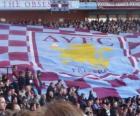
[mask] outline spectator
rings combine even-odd
[[[108,103],[104,103],[103,105],[103,109],[101,111],[100,115],[103,116],[113,116],[111,108],[111,104],[107,102]],[[125,115],[124,114],[124,116],[125,116]]]
[[[70,102],[77,107],[76,108],[80,109],[88,116],[115,116],[139,116],[140,112],[140,96],[136,96],[129,98],[125,99],[110,97],[102,99],[96,98],[93,96],[91,90],[89,96],[90,97],[85,98],[85,94],[82,93],[80,96],[79,91],[79,87],[71,87],[69,88],[65,87],[61,80],[59,80],[55,83],[56,82],[51,82],[47,89],[46,94],[36,94],[34,91],[32,84],[28,83],[27,85],[27,78],[30,79],[30,76],[33,75],[28,69],[28,71],[26,75],[24,70],[20,72],[20,76],[18,76],[17,86],[19,86],[21,89],[18,91],[15,90],[16,87],[14,86],[13,85],[7,77],[5,81],[1,80],[0,83],[0,94],[5,97],[0,97],[0,114],[2,114],[2,116],[7,114],[7,109],[9,113],[8,116],[13,114],[11,113],[13,112],[10,113],[9,109],[16,112],[15,115],[22,115],[17,113],[22,111],[19,110],[29,110],[32,112],[36,112],[40,111],[37,109],[43,109],[40,107],[44,107],[50,103],[51,104],[56,103],[53,101],[57,100],[66,101]],[[20,82],[22,82],[23,80],[24,84]],[[46,113],[46,109],[42,111],[45,111]],[[34,86],[34,82],[33,80],[33,84]]]
[[[44,110],[44,115],[41,116],[83,116],[83,115],[82,111],[69,103],[64,101],[55,101],[53,102],[52,102],[49,104],[47,106]]]
[[[50,102],[54,100],[54,92],[53,91],[49,91],[46,95],[46,98],[47,102]]]
[[[28,25],[42,25],[49,28],[72,28],[79,29],[87,31],[87,30],[91,30],[100,31],[104,33],[111,33],[115,34],[124,33],[133,33],[140,32],[140,20],[127,20],[129,19],[123,20],[119,19],[115,20],[109,20],[107,17],[106,21],[100,20],[101,21],[97,20],[90,21],[84,20],[83,21],[79,20],[80,21],[76,20],[59,22],[60,21],[53,22],[49,22],[45,20],[39,19],[41,21],[31,20],[25,20],[27,19],[15,21],[14,20],[9,23],[13,24]],[[85,2],[90,1],[92,0],[88,0]],[[40,74],[40,71],[39,72]]]
[[[4,97],[0,96],[0,116],[5,116],[6,115],[6,111],[5,113],[6,109],[6,102]]]
[[[44,94],[42,95],[41,96],[40,101],[40,105],[43,106],[45,106],[47,103],[46,99],[46,95]]]
[[[36,111],[37,109],[37,104],[35,103],[31,103],[30,108],[31,111]]]
[[[28,70],[26,73],[26,78],[25,76],[26,80],[26,85],[30,85],[33,86],[34,84],[34,79],[31,71]]]
[[[15,105],[14,103],[12,108],[14,112],[15,110],[17,112],[21,110],[20,106],[19,105],[15,103]]]
[[[25,87],[26,83],[25,73],[26,72],[22,71],[20,72],[19,73],[18,82],[19,88],[20,90]]]

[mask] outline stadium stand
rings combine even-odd
[[[139,0],[62,0],[53,0],[49,3],[56,3],[58,8],[58,9],[51,10],[51,5],[47,7],[48,3],[41,0],[36,2],[31,0],[28,1],[24,0],[13,0],[13,3],[9,0],[3,0],[3,3],[0,2],[0,66],[0,116],[140,116],[140,69],[140,57],[139,52],[140,38],[140,17],[139,8],[140,10]],[[35,63],[37,55],[36,51],[33,59],[32,54],[34,48],[30,46],[35,43],[33,36],[36,34],[40,34],[40,39],[45,33],[53,34],[61,34],[63,39],[62,44],[66,42],[72,44],[74,37],[92,37],[91,40],[95,37],[98,41],[91,42],[101,44],[97,45],[99,49],[94,49],[96,59],[100,59],[100,54],[104,52],[100,47],[103,47],[107,52],[111,50],[111,46],[116,45],[114,48],[116,50],[113,55],[116,59],[119,57],[121,62],[114,61],[112,65],[119,64],[120,69],[111,69],[117,73],[108,73],[101,76],[102,70],[94,70],[94,75],[88,75],[89,72],[80,67],[77,72],[82,75],[80,78],[75,76],[76,69],[72,69],[74,73],[68,75],[64,72],[61,79],[58,77],[58,73],[49,72],[45,72],[35,69],[36,65],[42,70],[41,64]],[[65,52],[67,50],[59,48],[58,40],[49,35],[49,39],[45,37],[44,41],[52,40],[54,42],[51,46],[52,49]],[[99,6],[98,2],[106,2],[115,6]],[[87,44],[85,39],[82,38],[83,45],[88,45],[90,46],[83,46],[88,49],[93,43]],[[85,50],[85,54],[82,57],[86,58],[91,50]],[[128,66],[126,73],[120,74],[121,70],[125,72],[123,65]],[[126,3],[126,6],[116,6],[117,3]],[[64,3],[68,4],[67,8],[61,9]],[[64,37],[68,34],[68,36],[74,35],[75,36],[69,39]],[[57,63],[54,68],[61,70]],[[101,57],[101,61],[95,60],[99,63],[102,61],[107,62]],[[83,63],[82,66],[90,69],[88,66]],[[70,49],[66,52],[71,53],[73,49]],[[67,63],[67,61],[63,61],[63,66]],[[134,71],[128,67],[132,65]],[[107,57],[111,54],[104,53]],[[78,49],[84,51],[81,46]],[[44,61],[45,54],[43,54],[43,58],[41,57]],[[46,69],[51,71],[51,65],[49,65],[50,69]],[[49,59],[50,62],[53,62],[53,59]],[[110,41],[115,42],[110,45]],[[62,55],[67,57],[67,53]],[[121,86],[126,88],[121,90]],[[134,2],[133,5],[127,4]],[[44,78],[48,79],[45,83]],[[102,84],[103,88],[98,87]],[[82,88],[86,91],[81,92]],[[68,67],[62,67],[63,68],[70,69]],[[104,37],[107,41],[102,40]],[[57,57],[55,54],[52,58]],[[2,70],[6,68],[6,72]],[[24,54],[19,54],[20,51]],[[77,63],[72,64],[77,66]],[[77,55],[79,53],[75,50]],[[14,58],[18,59],[16,62]],[[31,35],[32,39],[29,39]],[[66,75],[66,78],[62,77]],[[22,55],[27,57],[22,57]],[[30,66],[28,61],[30,61]],[[90,90],[86,88],[91,88]]]
[[[76,20],[76,21],[74,20],[58,22],[52,22],[41,19],[37,19],[39,20],[22,20],[10,21],[9,23],[15,25],[36,25],[45,26],[49,28],[55,28],[53,29],[64,28],[73,28],[86,30],[90,30],[99,31],[105,33],[111,33],[115,34],[124,33],[135,33],[140,31],[140,21],[138,20],[124,20],[126,21],[119,19],[121,20],[108,20],[102,21],[104,20],[97,21],[99,20],[90,21],[86,21],[82,20],[84,21],[78,20],[80,21]],[[4,23],[7,23],[9,22],[5,22]],[[4,22],[2,22],[0,22],[2,23]]]
[[[32,72],[28,70],[24,70],[20,71],[16,68],[17,69],[13,69],[13,73],[12,74],[15,79],[11,84],[9,78],[5,75],[2,76],[2,79],[0,83],[0,90],[1,94],[0,101],[0,116],[5,116],[8,112],[8,116],[9,116],[9,112],[11,109],[12,111],[10,114],[18,114],[15,116],[19,116],[18,112],[24,109],[24,110],[31,111],[35,111],[39,112],[41,106],[42,107],[47,107],[48,103],[55,102],[55,100],[62,100],[71,102],[74,105],[78,108],[81,108],[84,113],[88,116],[95,116],[93,115],[102,116],[109,116],[107,115],[114,116],[126,116],[124,115],[131,116],[139,116],[140,112],[140,96],[136,96],[128,98],[107,97],[105,98],[99,99],[101,98],[95,98],[91,91],[90,90],[88,98],[86,98],[84,93],[80,94],[78,92],[79,88],[78,87],[74,87],[66,88],[62,81],[58,79],[58,82],[51,82],[48,87],[46,91],[46,94],[36,94],[39,93],[35,91],[35,85],[36,81],[39,81],[38,78],[34,78],[34,76]],[[48,106],[48,107],[52,108],[55,103],[51,105],[53,106]],[[61,103],[57,102],[61,107]],[[44,116],[48,116],[46,115],[41,115]],[[58,107],[56,104],[56,108]],[[57,115],[53,115],[51,116],[55,116]],[[40,111],[42,112],[45,110]],[[59,108],[58,111],[59,113]],[[66,116],[68,115],[63,115]]]

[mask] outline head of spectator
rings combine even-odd
[[[8,79],[7,75],[5,73],[4,75],[3,73],[2,78],[3,83],[6,83]]]
[[[31,86],[30,85],[26,85],[25,88],[26,92],[31,92]]]
[[[26,77],[31,78],[32,78],[33,74],[32,76],[32,71],[28,70],[26,72]]]
[[[0,96],[0,112],[1,112],[5,111],[6,107],[6,102],[4,97]]]
[[[41,96],[40,101],[40,105],[43,106],[47,104],[46,99],[46,95],[44,94],[42,95]]]
[[[13,98],[12,96],[12,102],[13,104],[17,104],[18,103],[18,99],[15,95]]]
[[[116,108],[118,107],[118,102],[116,101],[117,102],[113,102],[113,107]]]
[[[3,92],[4,86],[4,84],[1,80],[0,82],[0,95],[2,95],[4,91]]]
[[[136,116],[140,116],[140,108],[138,108],[136,112]]]
[[[79,109],[68,102],[64,101],[54,101],[50,103],[42,110],[44,111],[40,111],[45,113],[41,113],[43,114],[39,116],[83,116],[83,112]]]
[[[40,77],[41,77],[42,74],[40,70],[37,71],[37,76]]]
[[[86,107],[85,110],[85,114],[88,116],[93,116],[93,112],[91,107]]]
[[[37,109],[37,104],[35,103],[31,103],[30,107],[30,111],[36,111]]]
[[[19,77],[25,77],[25,71],[23,70],[19,72]]]
[[[19,105],[15,103],[14,105],[13,103],[13,108],[11,108],[15,111],[20,111],[21,109]]]
[[[12,68],[12,72],[14,72],[18,70],[18,69],[17,65],[13,65]]]
[[[93,103],[93,99],[89,99],[87,102],[87,106],[89,107],[92,107]]]
[[[54,98],[54,92],[53,91],[49,91],[46,96],[47,101],[49,102],[53,100]]]
[[[140,105],[140,98],[137,99],[137,104]]]
[[[34,116],[32,113],[26,110],[21,110],[19,111],[14,113],[13,116]]]

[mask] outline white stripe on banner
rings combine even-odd
[[[33,66],[35,70],[39,70],[39,68],[36,63],[35,58],[33,46],[33,43],[32,38],[33,40],[32,36],[33,32],[29,31],[28,30],[27,34],[29,38],[29,42],[30,50],[30,57],[29,57],[31,62],[33,63]]]
[[[9,35],[9,40],[15,40],[22,41],[26,41],[27,37],[26,39],[26,35]]]
[[[126,56],[129,57],[130,57],[129,51],[127,47],[126,40],[125,42],[124,37],[120,36],[121,40],[123,44],[123,46],[126,51]]]
[[[75,28],[59,28],[59,30],[63,31],[74,32],[75,32]]]
[[[103,80],[96,80],[88,78],[83,79],[87,82],[85,83],[88,83],[91,87],[95,88],[96,87],[101,87],[108,88],[112,87],[111,84]]]
[[[19,65],[23,64],[24,65],[25,64],[30,65],[30,62],[28,61],[14,60],[12,60],[11,62],[10,60],[10,65]]]
[[[15,47],[10,46],[9,48],[8,46],[8,52],[22,52],[20,53],[25,52],[27,53],[28,52],[27,47],[28,46],[22,47],[17,47],[13,46]]]
[[[45,28],[42,26],[38,26],[28,25],[27,28],[32,28],[41,29]]]
[[[0,33],[1,34],[7,34],[8,36],[9,32],[9,29],[5,30],[2,30],[1,28]]]
[[[136,70],[140,70],[139,69],[138,63],[135,57],[131,56],[131,58],[132,58],[134,62],[134,66]]]
[[[123,86],[121,87],[115,88],[119,94],[120,97],[122,98],[126,98],[135,96],[139,94],[139,93],[135,91],[137,90],[134,90],[132,86]]]
[[[8,47],[8,39],[6,40],[0,40],[0,46],[2,47],[3,46]]]
[[[44,27],[43,32],[51,32],[54,33],[52,32],[57,33],[60,31],[57,29],[49,29],[45,28]]]
[[[5,61],[3,60],[8,61],[9,60],[8,53],[3,53],[5,54],[0,54],[0,61]]]
[[[10,26],[10,30],[14,30],[21,31],[26,31],[26,29],[27,31],[26,26]]]

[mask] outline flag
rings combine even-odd
[[[8,67],[12,65],[16,65],[20,64],[29,65],[31,64],[29,56],[30,56],[30,52],[28,42],[27,32],[25,27],[19,26],[2,25],[0,25],[0,67]]]
[[[6,24],[0,24],[0,67],[8,67],[12,65],[19,65],[31,67],[35,70],[39,70],[43,71],[42,78],[42,82],[46,84],[46,86],[51,82],[61,79],[65,85],[71,87],[71,86],[80,87],[79,93],[86,93],[86,96],[91,89],[94,93],[95,97],[103,98],[104,97],[112,96],[125,98],[134,96],[140,94],[140,74],[139,70],[140,66],[140,60],[139,56],[140,52],[139,50],[140,36],[139,34],[115,35],[109,34],[105,34],[100,32],[80,30],[72,28],[68,28],[52,29],[41,26],[33,26],[29,25],[25,26],[21,26]]]
[[[139,94],[140,82],[139,63],[136,56],[131,52],[137,45],[133,46],[129,44],[131,40],[127,37],[116,35],[106,34],[89,33],[85,32],[85,33],[75,31],[74,33],[52,32],[48,32],[44,33],[40,32],[33,32],[31,38],[33,42],[35,61],[38,67],[40,67],[42,71],[44,71],[42,80],[47,86],[51,81],[55,81],[59,79],[63,81],[69,87],[73,86],[81,88],[79,92],[86,93],[91,90],[95,93],[95,96],[101,98],[110,96],[126,98],[127,97],[131,97]],[[135,39],[139,40],[140,39],[137,35]],[[139,53],[138,49],[134,50]]]

